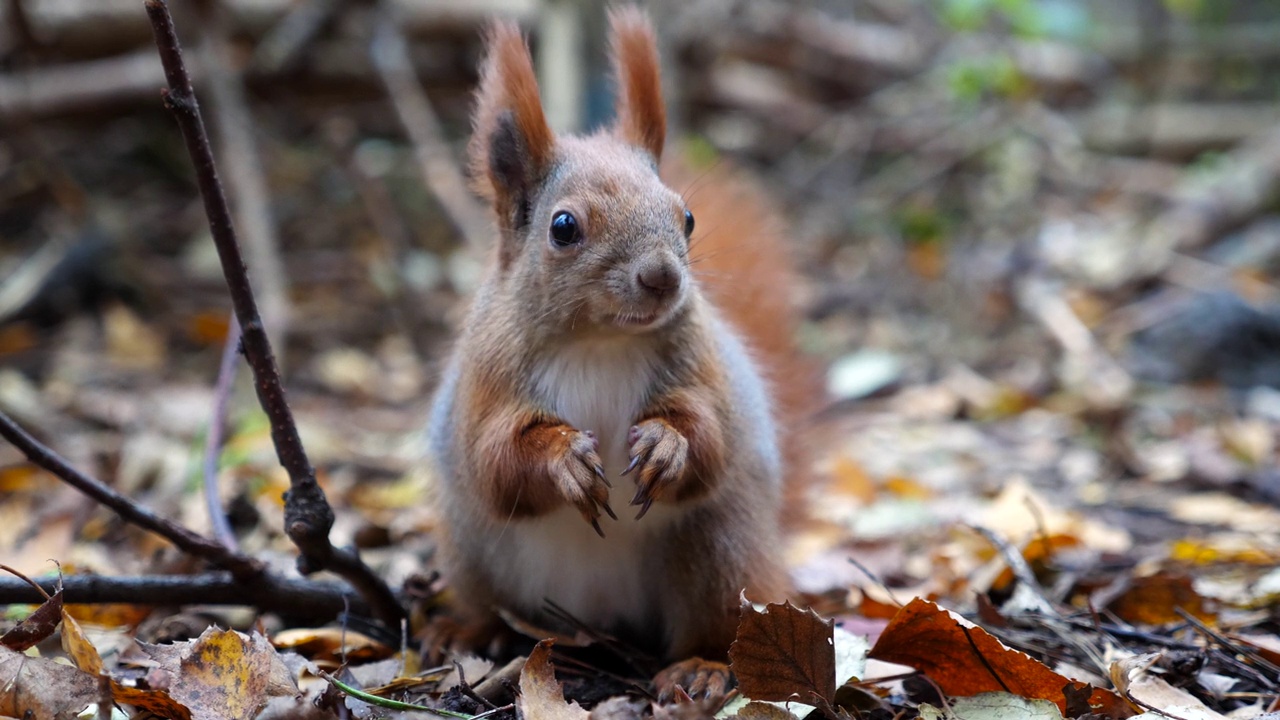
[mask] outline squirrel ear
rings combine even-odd
[[[486,56],[483,62],[471,137],[468,147],[469,163],[476,190],[494,205],[504,237],[526,226],[536,186],[543,178],[552,157],[554,136],[546,121],[528,47],[518,28],[511,22],[495,22],[486,32]]]
[[[653,28],[644,13],[633,5],[612,9],[609,14],[612,63],[618,87],[617,117],[614,129],[625,141],[645,149],[657,160],[661,157],[666,131],[666,117],[660,79],[658,56]]]

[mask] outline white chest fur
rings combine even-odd
[[[609,503],[620,519],[600,518],[606,537],[600,539],[574,508],[564,507],[536,519],[510,522],[502,531],[491,566],[501,592],[528,612],[540,610],[548,598],[582,621],[597,627],[608,627],[620,622],[645,626],[655,619],[657,578],[644,578],[648,539],[678,516],[679,510],[656,504],[641,521],[634,520],[635,508],[628,506],[636,490],[632,476],[620,477],[629,462],[627,435],[647,400],[654,380],[655,358],[636,339],[624,338],[605,341],[580,341],[563,347],[533,370],[539,394],[550,410],[574,427],[595,432],[604,469],[613,486]]]

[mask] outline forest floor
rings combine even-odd
[[[761,649],[756,660],[734,658],[739,691],[725,702],[650,703],[651,662],[631,654],[546,645],[532,628],[519,658],[467,656],[444,668],[425,668],[397,629],[297,606],[266,612],[160,588],[139,601],[12,604],[0,624],[0,715],[60,716],[105,699],[160,717],[391,717],[420,711],[382,706],[357,691],[473,716],[559,718],[685,717],[849,717],[1280,717],[1280,205],[1280,133],[1258,88],[1210,101],[1252,109],[1234,137],[1197,137],[1177,119],[1203,97],[1172,71],[1163,81],[1176,97],[1149,97],[1121,127],[1152,130],[1137,140],[1098,135],[1100,113],[1160,58],[1128,59],[1072,46],[1079,76],[1038,75],[1013,34],[990,48],[889,13],[872,26],[930,48],[910,67],[891,66],[805,35],[819,8],[762,5],[729,23],[717,64],[681,55],[690,160],[753,174],[783,209],[801,273],[802,346],[827,369],[829,403],[805,422],[820,444],[809,516],[786,541],[797,607],[746,608],[738,642]],[[238,548],[284,576],[296,574],[280,499],[289,484],[243,366],[231,388],[216,473],[203,468],[231,307],[180,136],[155,94],[15,122],[0,151],[0,409],[78,468],[160,516],[216,538],[204,492],[210,480]],[[389,586],[415,599],[414,632],[447,589],[434,574],[432,532],[441,522],[421,456],[426,408],[460,303],[474,284],[480,260],[458,240],[456,207],[432,192],[381,91],[353,81],[337,90],[303,73],[313,83],[251,81],[252,131],[213,136],[241,150],[223,163],[233,201],[256,181],[269,199],[268,231],[242,230],[303,443],[336,514],[333,544],[354,546]],[[15,576],[207,576],[208,566],[131,524],[0,443],[0,560]],[[427,63],[445,78],[426,83],[456,153],[464,133],[470,70],[442,71],[474,59],[473,36]],[[844,84],[807,56],[773,50],[807,40],[864,76]],[[795,12],[783,26],[760,16]],[[1163,122],[1132,118],[1164,108]]]

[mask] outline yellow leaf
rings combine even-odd
[[[103,667],[103,662],[97,650],[87,638],[76,620],[64,608],[62,614],[62,631],[61,636],[63,648],[72,659],[77,668],[85,672],[96,675],[101,674]]]

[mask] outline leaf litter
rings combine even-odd
[[[881,74],[756,65],[805,58],[816,9],[800,2],[764,37],[752,12],[688,30],[698,48],[745,36],[781,52],[726,50],[723,60],[750,95],[833,113],[854,103],[880,130],[856,141],[859,172],[831,160],[851,156],[842,116],[833,114],[781,157],[778,121],[735,99],[721,64],[681,68],[696,83],[717,89],[726,108],[693,108],[690,126],[765,174],[796,219],[795,246],[805,271],[806,343],[833,368],[830,384],[845,401],[825,415],[813,517],[790,538],[788,554],[800,592],[791,605],[744,611],[738,657],[739,695],[718,709],[690,701],[657,707],[644,692],[649,669],[537,645],[537,628],[506,652],[448,667],[421,667],[412,641],[428,619],[416,616],[407,641],[365,632],[354,617],[322,629],[243,609],[122,604],[10,606],[0,627],[0,714],[66,718],[105,700],[101,672],[116,703],[164,717],[244,717],[337,707],[366,718],[402,713],[341,696],[318,673],[329,670],[364,692],[471,714],[592,717],[999,717],[1108,716],[1247,717],[1276,711],[1280,679],[1280,538],[1277,383],[1243,338],[1271,338],[1276,264],[1274,203],[1247,207],[1215,176],[1272,182],[1249,162],[1254,142],[1161,152],[1153,136],[1148,157],[1112,154],[1072,118],[1082,106],[1136,94],[1127,79],[1151,75],[1081,44],[1070,49],[1122,72],[1072,79],[1067,90],[1028,71],[1008,91],[985,85],[961,102],[938,94],[936,78],[967,76],[969,68],[948,64],[973,36],[906,22],[884,3],[865,3],[871,27],[926,35],[917,45],[947,48],[932,71],[885,80],[899,95],[833,86],[843,74],[864,82]],[[104,223],[113,261],[90,263],[84,282],[52,282],[51,287],[100,289],[102,294],[0,318],[0,406],[38,430],[77,465],[198,531],[207,531],[196,468],[228,313],[186,179],[171,172],[181,144],[151,97],[120,124],[51,117],[35,143],[5,144],[0,153],[0,265],[9,288],[28,283],[26,258],[57,254],[48,230],[62,228],[80,253]],[[304,437],[338,513],[334,542],[355,545],[397,587],[407,582],[430,616],[446,589],[433,576],[431,533],[438,518],[414,443],[450,308],[467,274],[432,200],[407,178],[413,149],[388,138],[380,107],[342,106],[364,134],[363,157],[382,157],[388,189],[423,237],[401,258],[384,250],[330,152],[297,127],[317,97],[276,94],[254,107],[284,236],[293,314],[286,359]],[[34,577],[58,559],[68,576],[197,572],[192,561],[94,506],[0,446],[0,543],[6,563]],[[294,553],[282,531],[280,474],[267,429],[244,382],[236,393],[217,481],[242,545],[276,569],[291,569]],[[1215,194],[1232,199],[1231,222],[1174,251],[1167,241],[1187,209],[1210,205]],[[414,273],[417,316],[391,318],[380,286],[388,264]],[[1004,114],[979,151],[947,129],[972,126],[975,104]],[[803,101],[768,78],[795,72],[808,90],[837,96]],[[440,113],[464,127],[466,104],[444,102]],[[1250,91],[1246,73],[1209,94]],[[1116,377],[1112,354],[1138,382]],[[1195,19],[1169,17],[1194,37]],[[1217,77],[1203,67],[1185,86]]]

